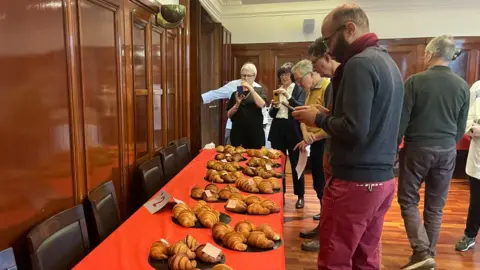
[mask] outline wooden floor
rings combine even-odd
[[[454,250],[454,245],[463,234],[469,201],[468,181],[464,180],[453,180],[451,186],[447,203],[444,213],[442,228],[438,244],[437,266],[436,270],[453,270],[460,269],[464,270],[475,269],[480,269],[480,244],[475,248],[467,252],[459,253]],[[311,174],[306,176],[306,204],[304,209],[295,210],[296,197],[293,193],[291,178],[287,179],[287,192],[285,210],[285,222],[284,229],[286,253],[286,270],[316,270],[317,253],[302,252],[300,246],[303,241],[298,235],[299,231],[314,228],[317,224],[311,217],[319,212],[320,207],[312,186]],[[411,254],[411,250],[405,232],[396,197],[392,206],[385,218],[382,240],[383,247],[382,269],[398,269],[407,262],[408,258]],[[423,201],[419,204],[423,205]]]

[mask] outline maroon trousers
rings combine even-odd
[[[324,191],[322,214],[320,224],[320,251],[318,257],[318,270],[349,270],[380,269],[380,261],[378,248],[383,226],[384,217],[391,205],[394,196],[396,185],[395,179],[380,183],[364,184],[342,180],[331,177],[327,181]]]

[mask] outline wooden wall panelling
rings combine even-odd
[[[232,60],[232,51],[231,36],[231,32],[224,27],[222,27],[223,31],[222,32],[222,44],[223,46],[221,60],[222,58],[222,69],[221,84],[224,85],[233,80],[234,80],[233,75]],[[224,100],[219,102],[221,118],[219,130],[220,136],[220,142],[223,144],[225,136],[225,128],[228,117],[226,108],[227,110],[228,101]]]
[[[190,26],[190,51],[189,60],[190,67],[189,71],[190,75],[190,101],[189,105],[190,125],[190,132],[191,150],[195,155],[202,148],[201,141],[201,117],[200,115],[202,103],[201,94],[201,80],[200,57],[201,24],[201,6],[200,1],[191,1],[190,4],[189,20]]]
[[[184,120],[185,118],[184,128],[185,136],[189,137],[190,144],[191,146],[191,127],[190,122],[191,124],[190,103],[191,98],[190,89],[190,78],[191,74],[190,63],[190,42],[191,44],[190,35],[190,6],[191,0],[180,0],[180,4],[185,5],[187,10],[186,15],[184,21],[184,29],[183,34],[184,44],[183,48],[184,54],[184,67],[183,71],[185,75],[184,78],[184,86],[185,96],[184,105],[185,103],[184,112]]]
[[[178,35],[176,29],[168,29],[166,36],[166,61],[167,65],[166,67],[167,73],[166,78],[167,86],[166,91],[167,105],[166,103],[167,111],[167,141],[170,142],[177,138],[178,127],[178,123],[176,120],[177,114],[176,112],[178,108],[177,103],[178,80],[177,75],[178,75],[177,70],[178,64],[177,49]]]
[[[166,132],[165,125],[166,121],[165,104],[166,75],[165,62],[165,29],[158,27],[153,27],[152,32],[152,59],[153,81],[153,120],[154,124],[153,128],[154,136],[154,150],[156,151],[166,146]]]

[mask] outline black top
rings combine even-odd
[[[448,67],[444,66],[433,66],[433,67],[421,73],[412,76],[405,82],[405,92],[402,115],[398,140],[399,145],[403,136],[406,145],[412,145],[416,147],[427,147],[436,146],[448,148],[455,146],[458,141],[462,138],[465,132],[469,106],[469,98],[470,94],[468,84]]]
[[[393,179],[393,165],[397,150],[397,141],[403,98],[403,80],[396,64],[384,49],[377,47],[371,47],[352,57],[345,65],[343,76],[333,101],[334,107],[332,117],[325,114],[318,114],[316,120],[317,126],[323,129],[332,136],[330,143],[330,163],[332,176],[344,180],[358,182],[381,182]]]

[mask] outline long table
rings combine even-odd
[[[155,214],[150,214],[145,207],[141,207],[115,231],[79,263],[74,269],[78,270],[107,269],[137,269],[153,269],[148,262],[149,252],[152,243],[163,238],[172,244],[190,234],[201,243],[210,243],[222,249],[226,259],[226,264],[237,270],[280,270],[285,269],[285,255],[284,242],[280,248],[269,251],[258,253],[237,252],[223,248],[215,244],[210,229],[184,228],[172,222],[171,208],[166,208]],[[213,159],[215,150],[204,150],[193,160],[162,189],[167,192],[175,198],[181,200],[191,207],[198,201],[190,198],[190,189],[195,185],[203,187],[209,183],[203,179],[207,171],[206,166],[207,161]],[[280,213],[271,214],[267,216],[248,216],[229,212],[224,209],[224,203],[209,203],[216,209],[229,215],[232,220],[230,224],[234,226],[237,222],[247,219],[257,225],[267,223],[283,237],[283,195],[281,192],[268,195],[263,194],[259,196],[273,200],[281,209]],[[284,157],[281,161],[282,168],[277,169],[283,171]],[[226,185],[217,184],[221,189]]]

